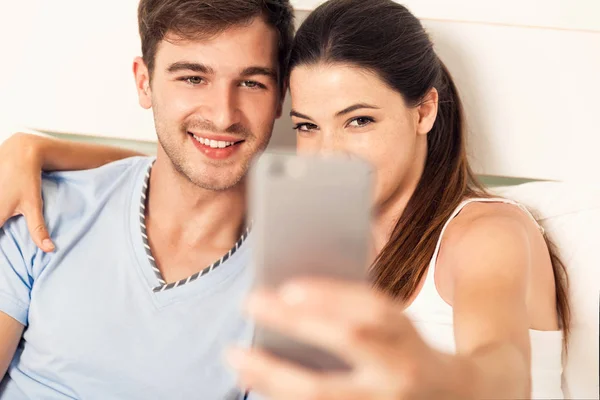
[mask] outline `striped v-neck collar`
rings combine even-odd
[[[139,213],[140,231],[145,251],[149,262],[157,278],[159,285],[153,288],[153,292],[161,292],[184,285],[197,279],[209,273],[220,266],[230,258],[241,246],[248,237],[250,230],[250,225],[248,226],[232,248],[224,255],[219,259],[204,268],[198,272],[186,278],[176,282],[168,283],[165,281],[157,265],[149,244],[146,225],[146,209],[150,175],[153,163],[148,166],[144,179],[141,192]]]

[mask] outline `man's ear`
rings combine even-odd
[[[418,116],[417,131],[418,135],[424,135],[428,134],[431,130],[435,122],[437,115],[438,109],[439,97],[437,89],[433,88],[425,95],[422,101],[417,107]]]
[[[150,109],[152,106],[152,102],[150,82],[150,77],[148,69],[145,63],[141,57],[135,57],[133,65],[133,71],[138,95],[139,105],[145,109]]]

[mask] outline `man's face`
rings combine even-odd
[[[266,148],[271,135],[274,121],[281,113],[281,98],[277,81],[277,32],[265,23],[262,18],[255,18],[251,24],[233,27],[213,37],[197,40],[182,40],[168,33],[157,49],[154,70],[151,83],[148,87],[147,70],[141,59],[136,60],[135,70],[141,106],[153,109],[156,129],[160,143],[158,157],[166,155],[176,170],[197,186],[210,190],[226,190],[240,182],[247,172],[252,159]]]

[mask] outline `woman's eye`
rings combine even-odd
[[[353,119],[349,124],[349,126],[356,127],[360,127],[365,126],[373,122],[374,122],[372,118],[366,117],[360,117]]]
[[[204,80],[200,77],[196,76],[191,76],[193,77],[187,77],[182,79],[189,84],[194,85],[198,85],[202,83],[203,81]]]
[[[309,132],[313,130],[317,129],[317,126],[313,124],[307,123],[300,123],[302,124],[297,124],[293,129],[300,132]]]

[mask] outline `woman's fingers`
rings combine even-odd
[[[370,323],[376,323],[388,318],[391,309],[395,310],[401,306],[394,304],[394,307],[390,307],[390,301],[367,284],[327,279],[303,279],[292,281],[283,285],[278,292],[282,300],[291,305],[301,305],[306,308],[317,308],[338,318],[351,321]]]
[[[5,207],[0,203],[0,209],[6,209],[10,211],[3,211],[0,214],[0,227],[4,226],[10,218],[20,215],[24,215],[26,220],[29,232],[34,242],[42,251],[49,252],[54,251],[55,247],[51,240],[43,218],[41,199],[41,196],[39,202],[22,208],[22,211],[9,210],[11,207]]]
[[[229,363],[238,371],[242,385],[246,387],[250,387],[252,391],[265,396],[271,400],[322,399],[335,400],[339,399],[350,400],[362,398],[356,388],[351,385],[352,380],[349,374],[323,374],[310,371],[272,356],[265,352],[257,349],[248,350],[240,349],[231,349],[227,355]]]
[[[333,320],[343,321],[353,327],[376,330],[384,329],[391,332],[400,333],[411,325],[403,312],[403,308],[401,303],[394,301],[384,294],[375,290],[369,284],[318,278],[292,281],[282,286],[277,293],[278,299],[271,299],[271,301],[286,305],[306,312],[311,311],[317,314]]]
[[[263,291],[254,293],[247,307],[250,313],[257,323],[297,340],[329,351],[353,365],[380,364],[381,358],[389,355],[389,345],[396,349],[401,348],[404,342],[411,342],[414,332],[404,316],[392,310],[370,310],[362,307],[351,309],[353,303],[337,302],[342,298],[356,296],[357,301],[361,299],[375,307],[386,308],[392,307],[373,299],[374,293],[369,296],[364,292],[358,295],[351,295],[347,287],[340,291],[340,287],[328,285],[327,289],[332,295],[332,301],[319,307],[311,301],[306,304],[298,298],[290,303],[275,293]]]
[[[0,148],[0,186],[2,190],[2,196],[0,200],[0,226],[4,225],[10,217],[22,214],[26,218],[28,229],[33,240],[40,249],[47,252],[55,250],[51,241],[43,217],[42,209],[41,182],[42,163],[40,155],[35,150],[35,145],[31,141],[33,136],[17,133],[5,141]]]
[[[351,370],[344,373],[330,374],[310,371],[260,351],[247,352],[241,357],[244,361],[244,383],[275,399],[292,399],[290,388],[303,387],[300,398],[320,399],[357,398],[365,399],[414,398],[417,393],[429,393],[426,398],[435,392],[434,384],[439,374],[446,376],[449,370],[435,351],[428,347],[412,324],[404,314],[401,305],[364,285],[322,280],[310,280],[286,285],[278,291],[256,291],[249,301],[248,310],[257,323],[291,338],[322,349],[337,356],[350,364]],[[343,397],[336,396],[343,392]]]
[[[33,240],[40,249],[45,252],[50,252],[54,251],[55,247],[51,240],[44,220],[43,211],[43,207],[41,195],[36,196],[38,197],[24,203],[28,205],[23,206],[22,214],[24,215],[27,222],[28,229]]]

